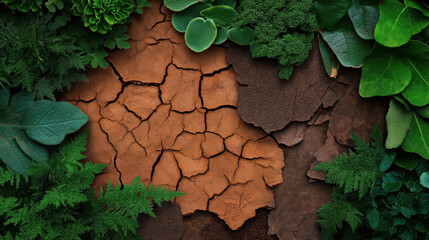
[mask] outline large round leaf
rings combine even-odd
[[[234,9],[234,8],[224,5],[219,5],[221,6],[215,6],[205,9],[201,11],[201,15],[204,16],[209,19],[212,19],[217,26],[227,28],[225,27],[230,27],[235,21],[237,13]]]
[[[401,103],[400,103],[393,98],[390,103],[389,109],[386,117],[386,121],[388,133],[385,145],[387,149],[397,148],[402,144],[410,128],[412,120],[412,113],[408,111],[403,107]]]
[[[194,18],[201,17],[201,16],[200,12],[205,9],[210,7],[213,5],[206,3],[199,3],[194,5],[193,5],[184,10],[180,12],[175,12],[173,15],[172,20],[172,24],[177,31],[180,32],[184,33],[190,21],[194,19]]]
[[[410,7],[397,0],[384,0],[384,4],[380,4],[380,19],[375,28],[375,37],[376,41],[385,46],[390,47],[398,47],[408,42],[412,36],[418,33],[423,29],[429,25],[429,18],[425,17],[419,10]]]
[[[164,0],[164,3],[167,8],[173,11],[178,12],[183,10],[196,3],[201,2],[198,0]]]
[[[227,39],[227,34],[229,29],[225,28],[218,28],[217,36],[214,42],[214,44],[220,44],[224,43]]]
[[[379,20],[379,10],[378,6],[370,5],[362,5],[359,0],[353,0],[353,5],[349,8],[348,13],[349,16],[357,33],[361,38],[369,40],[370,39],[374,39],[374,32],[376,25]]]
[[[228,31],[228,38],[235,43],[241,45],[248,45],[252,43],[254,41],[255,37],[255,33],[251,28],[247,27],[240,28],[236,27],[234,28],[233,28]]]
[[[209,48],[216,38],[217,34],[217,29],[215,24],[212,19],[205,20],[200,17],[194,19],[189,23],[185,33],[185,40],[188,47],[192,50],[196,52],[201,52]]]
[[[343,66],[348,67],[354,67],[356,68],[361,67],[365,57],[367,56],[371,49],[371,42],[361,39],[356,33],[352,24],[349,19],[345,18],[338,25],[334,30],[324,31],[322,33],[323,38],[328,44],[331,48]]]
[[[420,177],[420,183],[423,187],[428,188],[429,188],[429,172],[427,172],[423,173]]]

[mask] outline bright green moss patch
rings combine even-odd
[[[241,0],[238,9],[238,26],[249,26],[255,30],[256,38],[250,47],[253,58],[265,57],[277,59],[280,71],[279,76],[283,79],[288,79],[292,74],[294,66],[299,66],[308,57],[308,53],[312,47],[311,42],[314,36],[313,32],[317,27],[317,22],[312,0]]]

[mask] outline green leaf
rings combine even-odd
[[[227,34],[229,30],[230,29],[224,28],[218,28],[217,35],[215,40],[213,44],[218,44],[216,45],[224,43],[227,39],[228,38]]]
[[[429,118],[429,105],[427,105],[423,107],[419,107],[415,108],[416,112],[422,117],[425,118]]]
[[[337,58],[330,47],[329,46],[322,38],[320,33],[318,33],[318,37],[319,47],[322,58],[324,64],[325,70],[329,76],[329,77],[334,78],[336,78],[337,74],[338,74],[339,62]]]
[[[424,5],[421,1],[417,0],[405,0],[404,3],[408,6],[412,8],[416,9],[423,13],[426,17],[429,17],[429,9],[425,6]]]
[[[366,57],[362,68],[362,73],[359,92],[362,97],[387,96],[399,93],[405,89],[405,88],[410,82],[412,78],[412,72],[403,61],[404,56],[396,49],[387,48],[380,45],[376,44],[372,50],[368,57]]]
[[[236,0],[216,0],[213,2],[211,3],[216,6],[219,5],[226,5],[231,7],[234,8],[236,7]]]
[[[198,17],[202,17],[201,16],[200,12],[205,9],[210,7],[213,5],[206,3],[199,3],[194,5],[193,5],[182,11],[173,13],[172,22],[173,25],[176,30],[183,33],[185,32],[188,25],[191,20]]]
[[[384,3],[380,4],[380,19],[375,29],[375,38],[378,43],[388,47],[397,47],[403,45],[409,41],[413,35],[417,34],[429,24],[429,18],[426,18],[420,11],[405,5],[397,0],[384,0]]]
[[[324,29],[330,29],[334,28],[337,23],[347,14],[348,10],[351,5],[351,0],[339,0],[335,1],[327,0],[317,0],[314,4],[319,25]]]
[[[404,156],[400,157],[397,157],[394,162],[394,164],[398,166],[406,169],[410,171],[411,171],[416,168],[419,162],[420,158],[415,157],[411,156],[402,157]]]
[[[387,152],[385,149],[381,149],[379,150],[378,150],[375,156],[375,157],[380,164],[379,168],[380,172],[385,172],[390,168],[393,163],[396,156],[396,153],[392,151]]]
[[[365,57],[367,56],[371,49],[371,42],[361,39],[356,33],[354,29],[352,24],[349,19],[343,19],[338,25],[336,29],[330,31],[326,30],[322,32],[322,35],[325,41],[326,41],[333,51],[342,65],[346,67],[353,67],[357,68],[361,67]]]
[[[217,29],[215,24],[212,19],[205,20],[200,17],[194,19],[189,23],[185,33],[185,40],[188,47],[192,50],[196,52],[201,52],[209,48],[216,38],[217,34]]]
[[[376,229],[379,226],[380,214],[378,210],[374,208],[370,208],[366,213],[366,219],[367,219],[369,224],[372,229]]]
[[[209,19],[212,19],[215,24],[220,27],[226,28],[231,26],[235,21],[237,13],[236,12],[234,8],[224,5],[219,5],[221,6],[216,6],[210,7],[201,11],[201,15],[204,16]]]
[[[398,172],[393,171],[385,174],[382,179],[383,181],[382,185],[383,189],[387,192],[393,192],[397,191],[402,187],[403,183]]]
[[[429,188],[429,172],[427,172],[423,173],[420,177],[420,183],[423,187],[428,188]]]
[[[228,31],[228,38],[235,43],[239,45],[249,45],[254,41],[256,36],[254,30],[248,27],[238,28],[239,27],[234,27]]]
[[[357,34],[363,39],[369,40],[370,39],[374,39],[374,33],[376,25],[379,20],[380,15],[378,6],[370,5],[362,5],[359,0],[353,0],[352,6],[348,9],[348,14],[352,22]]]
[[[418,222],[415,227],[416,230],[418,231],[426,234],[429,235],[429,222],[427,219],[426,221],[422,220],[423,221]]]
[[[391,99],[388,112],[386,116],[386,121],[387,129],[388,133],[385,145],[387,149],[397,148],[402,144],[411,126],[412,121],[413,117],[411,112],[407,111],[396,99]]]
[[[429,46],[419,41],[412,40],[407,44],[400,49],[405,55],[409,56],[404,60],[408,67],[412,72],[413,79],[408,86],[404,90],[402,94],[410,103],[416,106],[424,106],[429,104]]]
[[[5,97],[10,96],[9,90],[4,90],[0,92],[2,102],[0,106],[8,106],[0,112],[0,159],[15,172],[22,174],[28,170],[30,157],[39,163],[46,163],[48,158],[48,150],[44,145],[56,145],[62,142],[66,135],[76,131],[88,121],[88,117],[84,114],[76,107],[69,103],[65,102],[55,102],[47,100],[34,101],[30,93],[22,91],[12,96],[10,100]]]
[[[429,159],[429,123],[420,118],[417,114],[413,112],[413,120],[408,134],[404,140],[402,147],[405,151],[410,152],[416,153],[426,159]]]
[[[199,2],[201,2],[197,0],[164,0],[164,3],[167,8],[173,11],[177,12],[182,11],[190,6],[191,6]]]

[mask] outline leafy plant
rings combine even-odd
[[[173,11],[175,11],[172,18],[172,23],[175,29],[180,32],[185,33],[185,40],[188,47],[195,52],[201,52],[207,49],[213,44],[220,44],[225,42],[228,38],[239,45],[248,45],[253,41],[255,36],[253,30],[247,27],[242,29],[238,27],[234,27],[237,16],[237,14],[234,8],[236,4],[236,0],[206,0],[202,1],[192,0],[183,0],[179,1],[169,0],[163,0],[166,7]]]
[[[322,206],[318,211],[319,221],[323,240],[337,239],[375,239],[379,240],[398,239],[411,239],[424,240],[429,238],[429,190],[426,186],[429,167],[429,162],[414,155],[391,152],[383,148],[382,136],[380,131],[377,127],[372,135],[374,142],[366,143],[361,139],[354,136],[356,147],[349,157],[344,155],[335,159],[330,163],[321,163],[312,169],[327,171],[327,183],[336,184],[333,188],[332,201]]]
[[[5,3],[10,9],[14,10],[18,10],[22,12],[28,12],[30,11],[35,12],[41,10],[42,0],[2,0],[1,2]]]
[[[86,157],[80,153],[85,150],[87,131],[76,136],[75,140],[63,144],[50,154],[49,163],[42,165],[33,163],[29,171],[23,176],[13,173],[10,169],[0,166],[0,185],[3,189],[0,193],[0,235],[2,239],[61,239],[65,238],[70,239],[139,239],[136,231],[138,215],[142,213],[155,217],[153,210],[153,204],[161,205],[161,203],[182,195],[181,193],[150,185],[147,189],[140,181],[137,176],[131,185],[124,185],[122,190],[118,184],[114,188],[110,181],[104,190],[100,188],[99,197],[95,197],[95,192],[91,187],[95,174],[100,174],[105,165],[93,163],[89,161],[84,164],[78,162]]]
[[[339,63],[344,66],[357,68],[362,67],[362,73],[359,92],[362,97],[387,96],[396,95],[397,99],[404,97],[403,104],[424,108],[429,105],[429,47],[426,43],[429,38],[427,34],[429,22],[429,6],[422,1],[414,0],[388,0],[381,2],[377,0],[342,0],[338,1],[326,0],[318,0],[315,4],[316,11],[321,28],[319,40],[319,44],[326,71],[331,77],[335,77],[338,71]],[[392,108],[398,104],[391,105],[391,113],[387,117],[390,124],[388,128],[389,136],[386,142],[386,148],[395,148],[404,143],[403,149],[409,152],[419,153],[422,157],[429,159],[429,146],[426,138],[429,134],[428,121],[412,111],[401,115],[406,121],[402,122],[393,119],[392,114],[400,110]]]
[[[292,74],[294,67],[302,64],[307,57],[309,52],[312,47],[311,43],[314,36],[314,30],[318,27],[312,0],[243,0],[239,2],[238,11],[238,18],[236,26],[242,28],[247,26],[254,29],[256,37],[249,47],[253,58],[265,57],[277,59],[279,66],[279,76],[283,79],[288,79]]]
[[[88,117],[76,107],[69,103],[65,102],[55,102],[48,100],[44,100],[34,101],[30,93],[23,91],[11,96],[9,89],[0,90],[0,148],[1,152],[0,159],[16,173],[23,174],[28,170],[30,159],[42,164],[47,162],[49,156],[48,149],[43,145],[59,145],[64,139],[65,135],[75,132],[88,121]]]
[[[32,92],[36,98],[40,98],[47,97],[54,100],[54,91],[62,91],[63,87],[70,88],[72,82],[87,81],[86,77],[79,72],[84,70],[84,53],[81,48],[73,44],[72,38],[67,35],[59,34],[60,25],[52,20],[53,16],[50,14],[40,17],[36,17],[30,13],[24,16],[12,17],[8,23],[0,23],[0,62],[3,66],[0,70],[0,87],[7,85],[12,87],[16,87],[20,86],[27,91]]]

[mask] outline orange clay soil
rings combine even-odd
[[[274,139],[263,131],[243,122],[237,112],[238,84],[235,79],[235,73],[226,60],[226,49],[221,47],[213,47],[201,54],[194,53],[186,47],[182,34],[176,32],[171,23],[171,14],[159,1],[155,1],[152,8],[146,8],[143,15],[135,16],[128,30],[131,48],[111,52],[109,58],[110,68],[90,70],[86,74],[90,82],[74,85],[71,92],[66,93],[66,100],[76,105],[88,115],[90,120],[88,124],[90,131],[86,156],[94,162],[107,164],[104,173],[96,177],[94,185],[95,190],[104,185],[111,179],[113,184],[129,184],[138,174],[145,184],[153,183],[186,193],[185,195],[176,199],[184,215],[191,214],[198,210],[213,212],[226,222],[230,228],[234,230],[240,227],[246,220],[255,216],[255,210],[264,207],[274,207],[274,194],[271,187],[282,182],[283,153]]]

